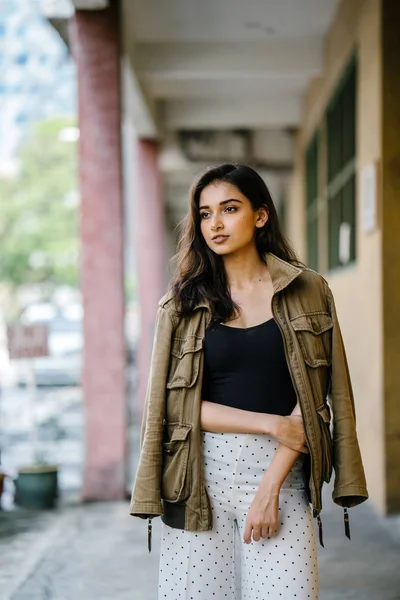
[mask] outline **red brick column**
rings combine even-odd
[[[155,319],[158,301],[165,292],[166,276],[165,221],[164,205],[160,173],[157,163],[158,143],[148,140],[138,140],[137,162],[138,194],[135,239],[137,262],[138,287],[140,307],[140,338],[137,356],[138,376],[138,408],[141,413],[145,397],[152,345]]]
[[[85,418],[85,462],[83,498],[101,500],[123,498],[125,494],[126,416],[125,381],[123,256],[123,212],[120,113],[119,30],[117,7],[114,3],[112,8],[100,11],[77,11],[71,26],[72,45],[78,71],[80,138],[79,170],[81,193],[81,282],[84,304],[84,332],[85,340],[83,382]]]

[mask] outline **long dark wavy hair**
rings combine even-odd
[[[224,322],[240,313],[240,307],[232,300],[222,257],[213,252],[208,246],[201,232],[201,219],[199,209],[200,194],[205,187],[214,182],[226,182],[234,185],[250,202],[254,211],[265,205],[269,218],[264,227],[255,229],[255,244],[261,260],[266,264],[266,253],[271,252],[287,262],[301,265],[291,245],[281,232],[277,213],[269,191],[261,176],[249,166],[238,164],[221,164],[207,169],[197,177],[190,189],[190,201],[188,213],[179,225],[179,233],[177,253],[172,260],[176,262],[176,273],[171,283],[171,287],[180,317],[189,316],[198,302],[206,300],[209,304],[212,314],[212,322]]]

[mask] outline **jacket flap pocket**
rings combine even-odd
[[[333,322],[331,316],[327,313],[316,313],[312,314],[306,314],[295,317],[290,320],[294,330],[299,331],[309,331],[315,335],[319,335],[333,327]]]
[[[175,338],[172,343],[171,350],[171,354],[180,359],[187,353],[193,353],[198,351],[202,349],[202,337],[194,335],[190,335],[185,338]]]
[[[193,426],[189,425],[180,425],[173,430],[170,440],[171,442],[176,441],[182,441],[186,440]]]
[[[328,405],[326,404],[324,404],[319,407],[316,408],[317,411],[324,421],[325,422],[329,424],[331,419],[330,410]]]

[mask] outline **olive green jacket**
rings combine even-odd
[[[319,514],[322,508],[321,489],[324,481],[329,482],[334,468],[333,501],[343,507],[357,506],[368,498],[365,476],[356,431],[355,407],[348,366],[332,293],[325,279],[319,274],[307,268],[295,266],[269,252],[267,262],[273,285],[272,313],[282,333],[288,366],[301,408],[309,454],[304,454],[308,485],[307,494],[320,527],[320,543],[322,530]],[[212,529],[212,514],[203,476],[200,421],[201,391],[204,360],[203,343],[206,329],[211,320],[211,311],[207,302],[199,303],[190,317],[180,318],[175,314],[173,294],[169,291],[159,302],[141,433],[141,452],[130,505],[130,514],[144,518],[159,516],[170,526],[193,531]],[[345,522],[349,516],[345,507]]]

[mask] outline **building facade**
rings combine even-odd
[[[399,98],[397,71],[400,12],[396,0],[344,0],[252,1],[233,6],[228,0],[207,4],[192,2],[76,0],[69,36],[78,68],[81,130],[82,234],[83,254],[82,273],[88,318],[86,332],[85,401],[88,407],[86,497],[114,497],[123,491],[126,454],[123,441],[125,428],[124,359],[121,346],[123,332],[122,253],[133,240],[124,238],[124,220],[129,219],[135,242],[141,317],[141,340],[138,351],[139,383],[137,400],[138,416],[143,405],[157,302],[165,290],[170,275],[168,260],[175,251],[175,226],[187,208],[188,190],[194,175],[207,165],[226,160],[249,163],[258,169],[271,188],[288,235],[303,260],[326,277],[334,291],[353,382],[357,414],[357,427],[372,503],[381,514],[400,512],[400,438],[399,381],[396,376],[400,355],[400,326],[397,307],[400,303],[399,268],[398,150]],[[113,348],[112,360],[103,361],[106,349]],[[95,441],[101,439],[103,449],[99,454]]]
[[[15,158],[18,147],[28,132],[31,124],[53,116],[76,114],[76,78],[75,65],[64,42],[42,14],[39,0],[3,0],[0,5],[0,175],[12,176],[16,168]]]
[[[394,68],[394,56],[398,56],[399,12],[396,3],[385,0],[355,1],[340,3],[334,20],[325,37],[324,66],[320,76],[310,83],[305,99],[297,139],[295,164],[287,194],[288,234],[310,266],[323,273],[330,283],[336,297],[352,376],[357,410],[357,426],[372,501],[382,514],[400,511],[400,410],[398,404],[400,389],[397,373],[400,357],[400,321],[397,315],[400,296],[400,243],[397,233],[400,222],[400,210],[395,198],[400,190],[396,165],[400,155],[394,139],[399,134],[399,110],[394,98],[400,99]]]

